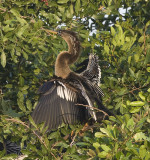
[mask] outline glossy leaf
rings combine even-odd
[[[129,104],[132,106],[143,106],[145,103],[146,102],[138,101],[134,101]]]

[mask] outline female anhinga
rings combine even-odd
[[[36,124],[43,122],[45,122],[45,126],[48,126],[48,130],[56,128],[63,123],[68,124],[75,124],[79,122],[87,122],[90,117],[97,122],[97,117],[95,112],[93,109],[95,101],[100,109],[104,111],[109,115],[111,114],[102,104],[101,100],[101,96],[103,96],[103,92],[98,85],[100,78],[100,68],[98,64],[98,56],[90,54],[89,58],[89,62],[86,70],[82,73],[78,74],[72,71],[69,66],[77,60],[80,55],[80,44],[79,40],[77,36],[74,32],[66,30],[60,30],[58,33],[66,42],[68,45],[68,51],[64,51],[60,53],[57,57],[55,64],[55,75],[52,80],[49,81],[39,88],[39,92],[41,95],[39,102],[33,112],[32,117]],[[84,106],[88,106],[87,108]]]
[[[95,113],[93,109],[95,101],[97,104],[99,109],[103,111],[109,115],[113,115],[108,109],[104,107],[101,101],[101,97],[104,95],[99,85],[101,75],[100,68],[98,64],[98,58],[96,55],[90,54],[89,59],[88,65],[86,70],[79,74],[72,71],[69,66],[77,60],[80,55],[80,43],[78,38],[74,32],[65,30],[61,30],[57,33],[68,43],[68,51],[64,51],[59,54],[56,60],[55,67],[55,75],[50,81],[45,83],[44,85],[39,88],[39,92],[41,95],[39,102],[32,114],[33,119],[37,124],[45,121],[45,126],[48,126],[48,130],[55,129],[63,123],[68,124],[74,124],[86,122],[91,118],[96,121],[104,119],[104,113],[102,112]],[[5,146],[7,154],[12,153],[21,154],[20,149],[21,151],[21,147],[12,142],[6,140]],[[87,108],[84,106],[88,106]]]
[[[95,101],[97,104],[99,109],[105,112],[109,115],[113,115],[108,109],[103,106],[101,99],[103,93],[99,85],[101,75],[100,68],[98,64],[98,58],[96,55],[90,54],[89,59],[88,65],[86,70],[79,74],[72,71],[69,66],[77,60],[80,55],[80,44],[79,40],[77,36],[74,32],[65,30],[61,30],[57,33],[68,43],[68,51],[64,51],[59,54],[56,60],[55,67],[55,76],[49,81],[39,88],[39,92],[41,95],[39,102],[36,107],[32,114],[33,119],[37,124],[45,121],[45,126],[48,126],[48,130],[55,129],[63,123],[68,124],[75,124],[79,122],[87,122],[91,118],[96,121],[104,119],[104,113],[102,112],[95,113],[93,109]],[[4,144],[8,154],[13,153],[21,154],[20,150],[21,148],[12,142],[9,141]],[[84,106],[88,106],[87,108]]]

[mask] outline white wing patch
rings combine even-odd
[[[57,95],[63,99],[67,99],[65,100],[74,102],[76,99],[76,93],[72,91],[72,90],[68,88],[63,84],[62,86],[57,86]],[[59,83],[61,84],[60,81]]]
[[[101,73],[101,69],[99,65],[98,66],[98,73],[99,71],[98,76],[98,81],[99,79],[98,85],[100,85]]]

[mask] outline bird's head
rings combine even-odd
[[[75,32],[68,30],[57,30],[59,31],[46,30],[46,32],[55,34],[61,37],[65,40],[68,45],[68,47],[70,50],[70,52],[75,52],[72,54],[76,55],[78,51],[79,53],[80,51],[80,44],[77,34]]]
[[[55,34],[60,36],[65,40],[69,40],[78,41],[78,38],[75,32],[68,30],[62,30],[54,31],[45,29],[46,32]]]
[[[78,38],[75,32],[68,30],[58,30],[57,33],[60,37],[61,36],[67,43],[69,41],[73,43],[76,41],[78,41]]]
[[[62,37],[71,36],[75,36],[76,37],[77,36],[75,32],[68,30],[58,30],[57,33],[59,35]]]

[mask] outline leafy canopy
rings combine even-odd
[[[150,101],[150,14],[150,2],[146,0],[96,0],[91,0],[87,1],[83,0],[58,0],[54,1],[50,0],[0,0],[0,114],[0,142],[9,137],[12,141],[21,142],[22,153],[28,155],[28,159],[71,159],[143,159],[147,160],[150,159],[150,111],[149,107]],[[117,116],[104,121],[100,124],[95,124],[95,127],[85,132],[83,136],[79,136],[79,132],[83,127],[82,125],[76,126],[64,127],[47,135],[42,124],[38,126],[34,123],[30,115],[37,103],[38,99],[37,90],[43,82],[50,79],[54,72],[54,64],[57,54],[62,50],[68,49],[66,43],[60,38],[46,32],[46,28],[55,30],[60,27],[76,31],[79,35],[82,47],[82,55],[78,62],[79,63],[85,59],[92,52],[97,54],[100,59],[100,64],[102,71],[102,82],[101,87],[105,94],[103,101],[104,105],[114,112]],[[18,155],[5,155],[5,151],[0,151],[0,159],[8,159]],[[64,140],[63,136],[70,134],[72,129],[74,133],[72,140]],[[33,126],[31,129],[29,125],[28,120]],[[24,146],[27,141],[27,146],[24,150]],[[37,136],[37,129],[40,134]]]

